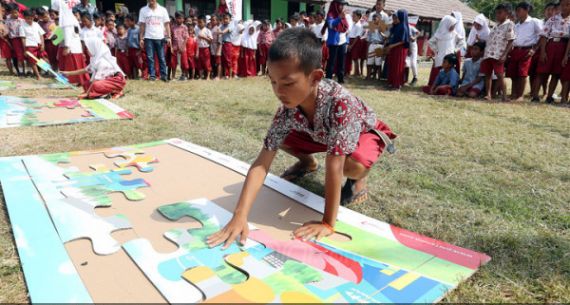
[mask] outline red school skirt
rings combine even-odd
[[[242,77],[248,77],[255,76],[257,75],[256,62],[255,54],[256,50],[243,47],[242,48],[242,56],[240,57],[239,68],[239,76]]]
[[[104,96],[117,94],[123,91],[126,85],[126,81],[124,77],[121,73],[117,73],[116,75],[107,77],[103,80],[96,80],[90,85],[91,89],[89,93],[88,98],[99,98]]]
[[[388,55],[388,82],[393,88],[397,89],[403,86],[405,82],[405,77],[404,73],[405,69],[405,60],[407,56],[407,49],[402,45],[395,48],[391,49]]]
[[[128,78],[133,79],[132,70],[129,60],[129,55],[127,50],[121,51],[123,50],[117,50],[116,53],[117,64],[118,64],[122,71],[126,74]]]
[[[61,59],[63,69],[60,71],[74,71],[82,69],[86,67],[84,55],[83,53],[74,54],[70,53],[65,56],[62,56],[62,61]],[[83,75],[69,76],[68,75],[68,79],[71,84],[84,86],[89,84],[90,78],[88,74],[81,74]]]
[[[258,44],[257,57],[258,65],[266,65],[268,58],[268,54],[270,46],[269,44],[260,44],[259,46]]]

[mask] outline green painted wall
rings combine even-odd
[[[300,6],[299,12],[306,11],[306,3],[302,2],[301,1]]]
[[[251,15],[251,1],[249,0],[241,0],[243,1],[242,8],[243,8],[242,12],[242,16],[243,20],[249,20]]]
[[[176,10],[179,11],[183,11],[184,7],[183,9],[183,0],[176,0]]]
[[[287,20],[288,16],[288,8],[287,1],[283,0],[271,0],[271,20],[274,21],[279,18],[284,19],[282,20]]]

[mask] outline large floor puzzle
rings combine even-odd
[[[317,242],[291,239],[291,231],[306,221],[320,219],[324,206],[323,198],[272,175],[268,175],[250,216],[250,235],[245,245],[234,244],[227,249],[206,247],[205,238],[225,225],[230,219],[249,165],[217,152],[177,139],[123,147],[44,155],[0,158],[0,179],[18,251],[32,302],[159,302],[182,303],[274,302],[407,303],[435,303],[490,260],[489,256],[417,234],[365,216],[345,208],[340,209],[337,228],[339,233]]]
[[[53,89],[71,89],[71,87],[67,85],[60,83],[51,81],[49,82],[17,82],[5,80],[0,80],[0,91],[11,90],[30,90]]]
[[[127,111],[113,103],[105,99],[83,100],[78,100],[74,98],[31,98],[7,96],[0,96],[0,128],[4,128],[26,126],[41,126],[89,122],[118,119],[132,119],[133,115]]]

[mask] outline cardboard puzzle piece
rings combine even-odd
[[[111,205],[111,201],[109,194],[116,192],[121,192],[128,200],[135,201],[140,201],[144,199],[145,195],[137,190],[144,187],[148,187],[151,185],[142,178],[127,180],[122,177],[132,173],[130,169],[109,170],[106,166],[97,164],[90,167],[95,171],[89,172],[80,172],[76,170],[67,171],[64,175],[68,180],[62,182],[59,185],[63,194],[69,197],[88,199],[94,204],[94,207]]]
[[[231,214],[220,207],[209,205],[207,200],[200,199],[195,201],[178,203],[164,206],[159,208],[159,212],[167,218],[173,220],[186,216],[194,218],[202,224],[202,228],[185,230],[181,229],[170,230],[164,234],[166,238],[178,245],[179,249],[172,253],[167,254],[157,253],[148,240],[144,239],[133,240],[123,244],[123,248],[152,283],[170,303],[195,303],[203,300],[203,293],[199,290],[182,279],[182,274],[187,269],[202,266],[208,266],[221,282],[229,285],[243,282],[246,278],[244,274],[224,263],[224,256],[239,252],[240,248],[234,244],[224,251],[220,246],[210,249],[205,242],[206,237],[229,221]],[[251,241],[244,246],[249,247],[257,244]]]
[[[118,251],[121,246],[110,234],[115,231],[123,229],[130,229],[131,225],[124,215],[116,215],[104,218],[95,214],[93,206],[84,200],[76,198],[64,198],[66,199],[52,201],[47,205],[51,216],[55,223],[63,243],[78,239],[87,238],[91,240],[94,252],[99,255],[109,255]]]
[[[132,166],[137,168],[141,172],[151,172],[154,168],[148,164],[150,164],[159,162],[155,156],[145,154],[144,150],[137,149],[133,149],[113,148],[115,149],[108,150],[103,153],[109,158],[123,157],[126,160],[120,161],[116,161],[114,164],[120,168],[123,168]]]
[[[53,106],[56,107],[60,107],[70,109],[74,109],[78,107],[82,107],[82,106],[79,101],[80,100],[74,99],[63,99],[53,103]]]

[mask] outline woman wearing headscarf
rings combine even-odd
[[[324,35],[325,31],[328,33],[327,40],[327,46],[329,50],[329,57],[326,68],[326,78],[331,79],[336,65],[337,77],[340,84],[344,83],[345,59],[347,48],[347,42],[346,33],[350,27],[345,15],[344,6],[349,3],[344,0],[334,0],[331,4],[326,18],[325,25],[320,32]]]
[[[409,38],[410,32],[408,20],[408,12],[404,9],[400,9],[393,16],[392,26],[390,30],[390,35],[389,44],[386,48],[388,52],[388,56],[387,61],[390,63],[388,67],[388,84],[394,89],[399,90],[405,82],[405,78],[404,74],[405,68],[405,62],[407,55],[407,51],[409,47],[410,37]]]
[[[79,3],[79,0],[52,0],[52,9],[59,12],[59,26],[63,32],[63,43],[60,43],[58,53],[58,69],[64,71],[68,71],[79,70],[85,68],[86,63],[79,33],[79,22],[73,12],[73,7]],[[89,83],[90,78],[88,74],[82,74],[69,77],[69,82],[75,85],[80,85],[84,86]]]
[[[257,40],[258,40],[259,32],[258,28],[262,22],[256,21],[249,21],[245,23],[245,28],[241,43],[241,52],[238,67],[238,75],[241,77],[249,77],[257,75],[256,62]]]
[[[458,34],[456,30],[457,20],[453,17],[447,14],[441,21],[434,35],[429,41],[430,48],[435,52],[434,63],[431,71],[428,85],[431,86],[439,73],[444,57],[449,54],[456,54],[457,50],[463,45],[463,39]]]
[[[81,98],[97,98],[110,96],[114,99],[124,95],[123,91],[126,84],[125,75],[118,65],[115,57],[111,55],[110,49],[103,41],[97,38],[89,38],[84,41],[91,58],[90,63],[87,67],[73,71],[61,71],[61,73],[67,76],[84,75],[90,73],[92,76],[90,83],[84,85],[85,93],[79,96]]]
[[[456,71],[460,74],[461,69],[462,57],[465,56],[466,50],[465,41],[466,37],[466,33],[461,12],[457,11],[452,11],[451,16],[452,16],[457,19],[456,30],[458,36],[462,42],[462,46],[458,46],[458,50],[456,53],[457,62],[456,63]]]

